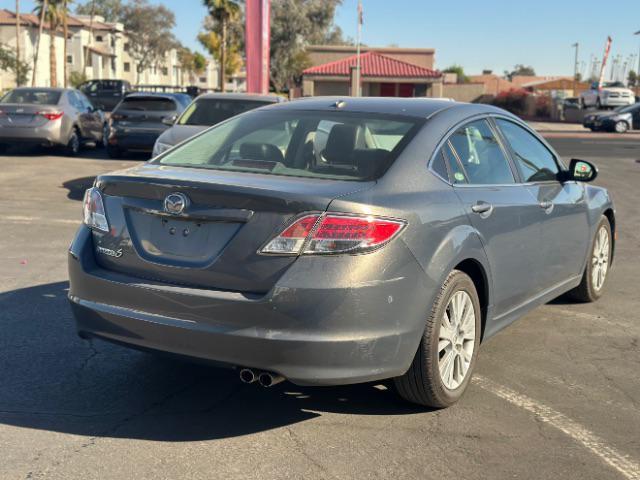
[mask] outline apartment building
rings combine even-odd
[[[215,61],[209,60],[206,70],[199,75],[189,75],[181,68],[177,50],[173,49],[167,52],[164,59],[138,75],[135,60],[129,55],[128,40],[122,24],[105,22],[101,16],[94,16],[92,20],[89,16],[74,15],[68,17],[67,56],[64,56],[64,35],[61,28],[52,36],[47,24],[44,25],[35,72],[36,86],[51,86],[49,52],[51,42],[55,42],[56,58],[56,79],[59,86],[64,85],[64,61],[67,65],[68,72],[84,72],[88,79],[124,79],[135,85],[161,85],[180,86],[195,85],[204,89],[216,89],[219,85],[218,69]],[[20,18],[20,36],[21,58],[33,68],[39,29],[39,18],[31,13],[21,13]],[[6,9],[0,9],[0,44],[16,51],[16,14]],[[0,71],[0,91],[15,86],[15,77],[10,71]],[[233,83],[232,89],[241,89],[241,84]]]

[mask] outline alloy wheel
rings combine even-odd
[[[452,295],[441,318],[438,347],[439,368],[441,380],[446,388],[453,390],[460,386],[466,377],[473,357],[476,335],[476,314],[472,300],[468,293],[462,289]]]
[[[620,121],[615,124],[615,131],[618,133],[624,133],[627,131],[628,127],[626,122],[624,121]]]
[[[594,290],[598,291],[603,287],[606,277],[608,269],[610,252],[610,242],[608,230],[604,227],[600,227],[595,240],[592,257],[592,269],[591,273],[592,277],[592,285]]]

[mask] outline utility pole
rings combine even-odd
[[[575,49],[574,71],[573,91],[573,95],[576,96],[577,89],[578,75],[578,63],[579,47],[579,43],[577,42],[572,45]]]
[[[16,86],[19,87],[20,85],[21,67],[21,63],[20,56],[21,58],[20,33],[20,22],[21,24],[20,15],[20,1],[16,0]]]
[[[363,16],[362,1],[358,0],[358,16],[357,39],[357,49],[356,70],[354,90],[353,94],[357,97],[361,96],[361,33],[363,20]]]
[[[68,85],[68,61],[67,63],[68,48],[68,0],[63,0],[63,34],[64,38],[63,55],[63,84],[66,89]]]
[[[638,68],[636,72],[636,89],[640,84],[640,80],[638,80],[638,76],[640,75],[640,47],[639,45],[638,60]],[[634,35],[640,35],[640,30],[639,30],[635,32]]]

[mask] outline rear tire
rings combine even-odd
[[[481,326],[481,310],[478,295],[474,284],[470,277],[461,271],[454,270],[449,275],[442,286],[426,322],[426,327],[416,354],[409,370],[403,375],[394,379],[395,389],[402,398],[412,403],[435,408],[442,408],[450,406],[459,400],[468,386],[476,360],[480,340]],[[445,330],[445,325],[449,325],[449,329]]]
[[[118,159],[122,157],[122,151],[120,148],[113,146],[109,145],[108,147],[107,145],[107,153],[110,158],[114,159]]]
[[[612,248],[613,245],[611,227],[607,217],[602,216],[597,228],[596,233],[589,251],[589,256],[585,270],[580,284],[575,288],[567,293],[568,297],[578,302],[587,303],[593,302],[597,300],[602,296],[610,268]]]
[[[72,157],[76,156],[80,153],[81,147],[81,143],[79,131],[75,127],[70,136],[67,144],[65,148],[65,152],[67,156],[71,156]]]
[[[108,142],[108,138],[110,133],[110,129],[108,123],[103,124],[102,135],[101,141],[96,141],[96,147],[98,148],[102,148],[107,149],[109,146]]]

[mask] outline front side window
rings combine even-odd
[[[516,183],[507,158],[497,138],[486,120],[478,120],[469,123],[457,130],[449,139],[454,154],[459,161],[460,170],[459,175],[460,180],[456,183],[482,184],[483,185]]]
[[[496,119],[496,123],[502,132],[505,138],[512,148],[517,166],[525,182],[551,181],[557,179],[557,175],[559,171],[554,155],[537,139],[530,133],[515,123],[501,119]]]
[[[364,181],[380,177],[415,134],[423,120],[413,118],[371,114],[323,111],[269,110],[259,110],[225,121],[154,161],[162,164],[222,170],[251,172],[264,174]]]

